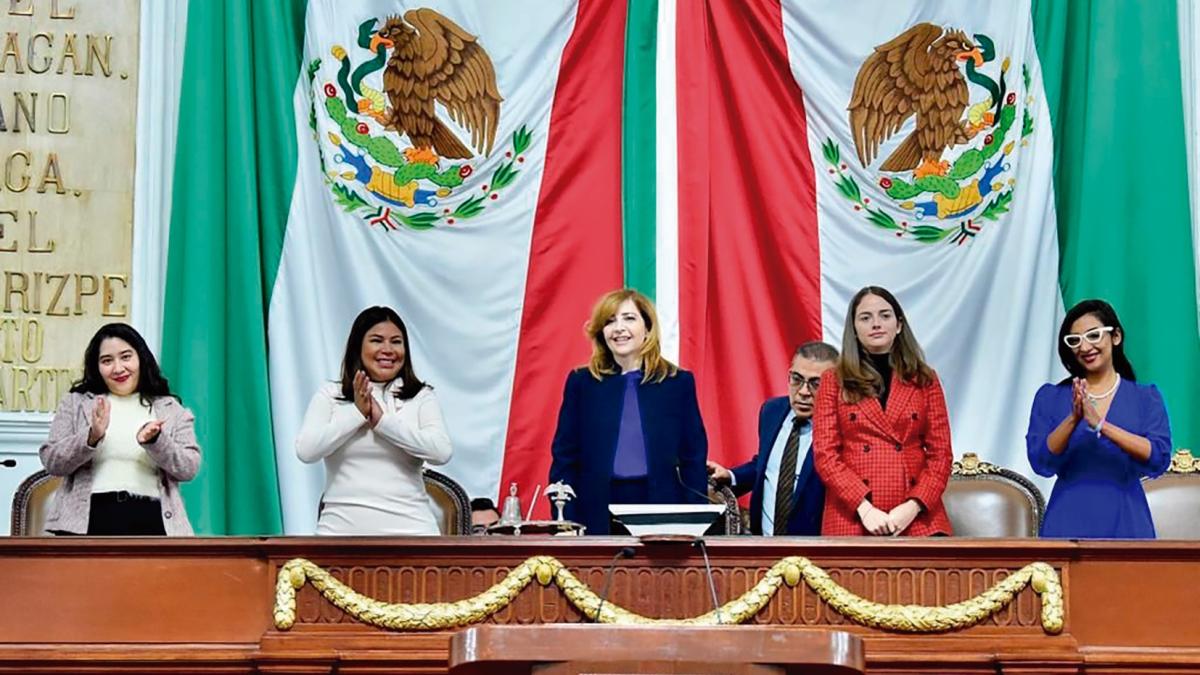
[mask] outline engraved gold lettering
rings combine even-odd
[[[98,63],[105,77],[111,76],[111,50],[113,35],[107,35],[103,36],[103,53],[101,53],[101,43],[98,36],[89,34],[87,37],[87,53],[85,73],[89,76],[94,75],[93,56]]]
[[[30,184],[30,179],[28,171],[31,159],[29,151],[25,150],[18,150],[10,154],[5,163],[4,178],[4,184],[6,189],[13,192],[22,192],[28,188]],[[15,168],[18,159],[22,160],[24,166],[19,172]],[[15,177],[21,181],[14,186],[13,180]]]
[[[123,317],[127,315],[127,306],[123,304],[116,310],[112,309],[115,302],[116,286],[118,283],[122,290],[127,289],[128,285],[127,275],[121,274],[105,274],[103,277],[102,310],[101,315],[108,317]]]
[[[12,318],[0,319],[0,338],[2,338],[2,351],[0,351],[0,361],[7,363],[13,363],[16,358],[16,342],[15,338],[19,330],[19,326],[16,319]]]
[[[30,369],[23,366],[13,366],[13,384],[12,405],[13,409],[22,411],[27,410],[31,407],[30,394],[30,390],[32,383],[30,379]]]
[[[20,92],[14,92],[13,132],[17,132],[21,131],[21,120],[24,119],[29,128],[30,132],[36,132],[36,108],[37,92],[29,92],[30,99],[27,104],[24,94]]]
[[[53,43],[53,36],[49,33],[43,32],[39,32],[30,37],[28,44],[26,58],[28,62],[28,68],[31,73],[40,74],[46,73],[52,66],[53,59],[51,55],[46,54],[40,68],[35,65],[35,60],[38,52],[37,41],[40,39],[46,43],[47,51],[52,51]]]
[[[100,287],[98,278],[94,275],[78,273],[74,275],[75,279],[75,293],[74,314],[78,316],[85,314],[83,307],[83,300],[85,296],[91,296],[96,295]]]
[[[49,274],[45,274],[46,283],[50,284],[56,281],[59,283],[54,287],[49,304],[46,310],[46,316],[70,316],[69,307],[64,307],[59,311],[55,311],[61,296],[65,288],[68,277],[67,275]]]
[[[0,54],[0,73],[5,73],[11,59],[15,67],[13,72],[16,74],[23,74],[25,70],[21,59],[21,55],[18,42],[19,36],[17,32],[7,32],[3,54]]]
[[[69,58],[72,62],[73,72],[76,75],[81,74],[80,66],[78,57],[76,53],[76,33],[65,33],[63,48],[57,70],[57,74],[64,74],[66,67],[66,62]]]
[[[48,110],[48,115],[47,130],[53,134],[67,134],[70,130],[70,109],[68,95],[62,92],[55,92],[50,95]]]
[[[44,246],[39,246],[37,242],[36,229],[38,211],[34,210],[28,211],[29,223],[29,243],[28,252],[33,253],[51,253],[55,250],[56,244],[55,239],[49,239]]]
[[[12,219],[14,226],[18,221],[18,214],[16,210],[4,210],[0,212],[0,218],[7,216]],[[14,237],[10,247],[0,246],[0,252],[16,252],[18,249],[18,242]],[[0,219],[0,242],[5,238],[5,223]]]
[[[51,7],[50,18],[55,19],[73,19],[75,14],[75,8],[71,7],[66,10],[60,10],[59,5],[59,0],[51,0]]]
[[[5,271],[5,279],[4,310],[7,314],[13,312],[12,306],[12,299],[14,295],[19,296],[21,302],[19,311],[25,313],[29,312],[28,292],[29,286],[29,280],[26,274],[22,272]]]
[[[36,191],[40,194],[45,192],[49,184],[54,184],[56,194],[65,194],[67,191],[63,184],[57,153],[52,151],[48,157],[46,165],[40,182]]]
[[[24,326],[22,332],[22,358],[25,363],[32,364],[37,362],[43,357],[44,335],[40,322],[36,319],[29,319],[24,322]]]

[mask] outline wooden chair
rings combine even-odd
[[[1143,480],[1143,484],[1158,538],[1169,539],[1200,540],[1200,461],[1188,449],[1179,449],[1174,454],[1168,471],[1156,478]]]
[[[743,534],[748,531],[748,527],[744,520],[741,508],[738,503],[738,499],[728,486],[719,486],[710,480],[708,484],[708,493],[709,501],[714,504],[724,504],[726,508],[724,519],[724,530],[717,534],[736,535]]]
[[[426,468],[423,475],[425,487],[433,505],[435,515],[443,535],[471,535],[471,519],[470,498],[460,484],[443,473]]]
[[[52,476],[44,470],[39,470],[23,481],[15,491],[10,514],[10,532],[12,536],[46,536],[45,523],[50,500],[61,481],[61,477]]]
[[[49,501],[61,481],[61,477],[51,476],[44,470],[39,470],[23,481],[14,494],[11,513],[11,533],[15,536],[43,536],[47,534],[44,527]],[[455,481],[444,474],[427,468],[423,476],[425,487],[430,497],[442,533],[449,535],[470,534],[470,512],[469,499],[464,489]]]
[[[1028,478],[1014,471],[980,460],[975,453],[968,453],[953,463],[951,479],[942,498],[956,536],[971,537],[1037,537],[1045,510],[1045,501],[1039,490]]]

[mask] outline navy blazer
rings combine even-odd
[[[787,396],[769,399],[761,406],[759,418],[759,451],[754,459],[732,470],[736,480],[733,490],[739,496],[753,489],[750,506],[751,532],[762,535],[763,493],[766,472],[771,452],[780,431],[790,411],[790,404]],[[777,522],[775,535],[819,535],[821,531],[821,521],[824,508],[825,488],[814,468],[813,454],[809,448],[796,480],[791,514],[785,532],[779,532]]]
[[[625,392],[625,379],[617,374],[596,380],[585,367],[568,374],[553,442],[549,481],[564,481],[574,488],[577,497],[566,506],[566,517],[586,526],[588,535],[609,534],[609,511],[611,480]],[[657,383],[638,383],[638,402],[645,441],[650,499],[655,503],[702,503],[707,490],[707,438],[699,410],[693,374],[680,369],[677,374]]]

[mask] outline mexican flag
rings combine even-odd
[[[196,414],[206,465],[185,493],[198,531],[217,533],[312,532],[323,468],[299,463],[292,447],[307,402],[323,381],[336,379],[349,323],[367,305],[390,304],[406,319],[415,371],[436,388],[456,452],[445,470],[474,496],[496,496],[515,480],[526,500],[547,475],[551,435],[566,373],[589,356],[582,326],[597,296],[625,283],[656,298],[667,355],[696,374],[713,459],[732,465],[753,455],[761,400],[785,393],[786,366],[797,343],[820,338],[839,346],[848,299],[863,284],[894,290],[947,391],[956,448],[1027,473],[1023,439],[1030,401],[1039,384],[1062,376],[1054,345],[1063,306],[1093,295],[1112,300],[1127,327],[1129,353],[1142,379],[1160,384],[1171,410],[1177,447],[1195,443],[1200,432],[1187,413],[1200,408],[1200,352],[1174,10],[1128,5],[1093,14],[1055,2],[974,7],[928,0],[899,7],[847,0],[510,0],[323,0],[248,2],[190,4],[171,234],[163,360],[168,375]]]
[[[1032,398],[1040,383],[1066,376],[1055,349],[1063,308],[1090,296],[1113,302],[1127,331],[1126,348],[1142,380],[1158,383],[1170,406],[1177,447],[1193,447],[1200,432],[1192,413],[1200,407],[1195,251],[1190,225],[1176,21],[1173,4],[1065,3],[858,2],[841,0],[711,0],[674,4],[674,87],[658,89],[675,115],[674,147],[664,150],[678,161],[661,194],[677,194],[677,218],[656,222],[660,241],[673,239],[676,261],[658,268],[660,305],[678,306],[681,362],[696,371],[715,457],[731,463],[750,457],[758,401],[784,391],[783,372],[793,345],[818,336],[839,347],[850,297],[864,285],[883,285],[895,293],[946,390],[956,449],[1029,474],[1023,440]]]

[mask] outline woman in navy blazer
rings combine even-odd
[[[635,290],[623,289],[608,293],[598,301],[584,330],[594,347],[590,363],[568,374],[553,443],[549,481],[561,481],[573,486],[577,498],[567,506],[567,517],[586,526],[588,534],[609,534],[610,503],[701,503],[706,493],[707,438],[699,409],[693,375],[662,358],[657,317],[652,301]]]

